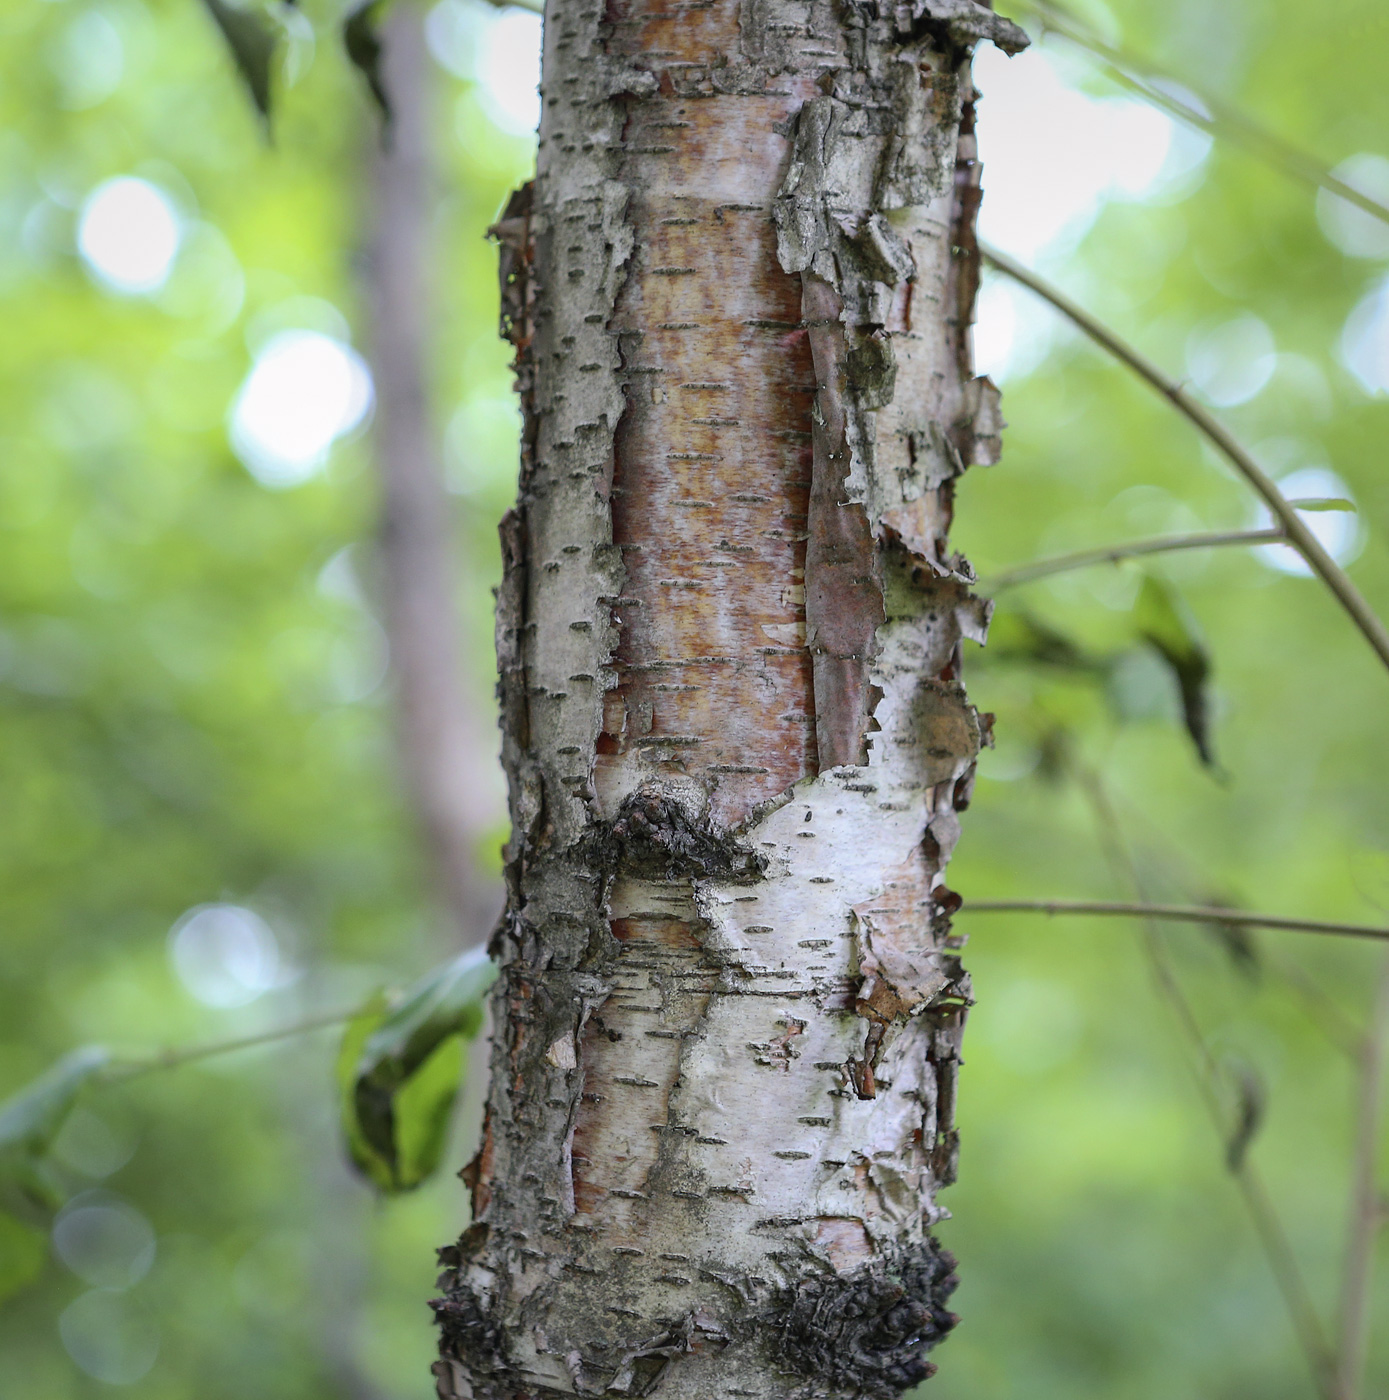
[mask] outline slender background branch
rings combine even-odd
[[[1378,1181],[1380,1139],[1382,1134],[1385,1054],[1389,1033],[1389,951],[1381,964],[1369,1027],[1361,1042],[1357,1091],[1356,1138],[1352,1167],[1351,1195],[1341,1302],[1336,1377],[1336,1400],[1361,1400],[1370,1337],[1369,1314],[1376,1242],[1383,1224],[1385,1208]]]
[[[1352,923],[1303,919],[1277,915],[1266,915],[1212,906],[1195,906],[1146,902],[1024,899],[967,900],[962,913],[1032,912],[1053,915],[1100,915],[1256,927],[1389,941],[1389,928]]]
[[[1286,542],[1287,536],[1280,528],[1258,530],[1199,533],[1177,536],[1162,537],[1120,545],[1077,552],[1042,560],[1001,573],[980,582],[979,591],[992,595],[1009,588],[1068,571],[1154,554],[1215,547],[1242,546]]]
[[[1143,903],[1133,907],[1143,910],[1143,945],[1156,990],[1172,1011],[1192,1053],[1194,1082],[1214,1128],[1225,1146],[1227,1167],[1234,1179],[1283,1300],[1316,1389],[1323,1400],[1335,1400],[1334,1381],[1335,1361],[1299,1264],[1263,1181],[1250,1159],[1247,1146],[1257,1126],[1258,1104],[1246,1095],[1233,1125],[1218,1088],[1227,1077],[1215,1056],[1173,966],[1163,931],[1148,902],[1143,874],[1124,836],[1122,825],[1100,775],[1072,762],[1069,766],[1094,815],[1098,840],[1118,881],[1130,885]]]
[[[278,1042],[319,1030],[343,1025],[357,1013],[356,1008],[325,1013],[247,1036],[180,1047],[172,1047],[143,1056],[117,1057],[96,1075],[98,1082],[120,1082],[156,1071],[177,1068],[206,1059]]]

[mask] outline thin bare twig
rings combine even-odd
[[[1383,1085],[1386,1043],[1389,1039],[1389,953],[1385,954],[1380,973],[1370,1023],[1360,1048],[1356,1136],[1352,1170],[1351,1203],[1342,1291],[1336,1373],[1336,1400],[1361,1400],[1369,1339],[1369,1303],[1373,1271],[1375,1242],[1383,1222],[1384,1208],[1378,1185],[1378,1157],[1383,1118]]]
[[[1365,1031],[1316,980],[1282,945],[1260,945],[1258,960],[1295,993],[1312,1023],[1339,1052],[1354,1061],[1359,1055]],[[1126,829],[1132,830],[1135,823],[1145,823],[1145,853],[1149,859],[1160,859],[1169,882],[1179,887],[1209,890],[1212,884],[1207,873],[1196,868],[1188,845],[1172,841],[1168,833],[1152,821],[1141,807],[1129,809],[1125,816]],[[1211,898],[1193,907],[1219,909],[1232,907]]]
[[[1042,297],[1165,398],[1198,428],[1265,502],[1292,544],[1335,596],[1385,666],[1389,669],[1389,632],[1340,565],[1336,563],[1278,487],[1226,428],[1182,387],[1102,323],[1046,281],[998,251],[981,244],[981,252],[988,263]]]
[[[1320,189],[1389,224],[1389,207],[1336,176],[1324,163],[1213,94],[1191,87],[1187,78],[1164,70],[1152,60],[1106,42],[1078,17],[1052,0],[1022,0],[1039,18],[1044,30],[1056,33],[1100,61],[1112,79],[1155,106],[1215,138],[1229,140],[1283,174],[1313,189]]]
[[[1287,542],[1287,535],[1279,527],[1253,530],[1199,533],[1153,538],[1105,548],[1093,549],[1045,559],[981,580],[977,590],[987,595],[994,595],[1006,589],[1064,572],[1141,556],[1194,549],[1228,546],[1247,546]]]
[[[1358,1061],[1365,1033],[1327,992],[1294,960],[1271,954],[1266,949],[1264,955],[1276,974],[1289,984],[1301,998],[1306,1012],[1314,1025],[1326,1035],[1331,1044],[1353,1061]]]
[[[357,1014],[357,1009],[322,1014],[249,1036],[182,1047],[173,1047],[144,1056],[116,1059],[96,1076],[98,1082],[119,1082],[158,1070],[177,1068],[197,1061],[276,1042],[318,1030],[344,1024]]]
[[[1213,1126],[1226,1148],[1228,1164],[1280,1292],[1316,1388],[1323,1400],[1338,1400],[1334,1392],[1335,1361],[1295,1255],[1262,1180],[1245,1151],[1229,1152],[1227,1114],[1217,1090],[1222,1072],[1172,966],[1158,920],[1147,911],[1144,922],[1144,948],[1156,986],[1173,1011],[1196,1058],[1194,1079]],[[1093,808],[1100,843],[1119,880],[1132,886],[1141,899],[1146,895],[1145,883],[1135,858],[1124,840],[1118,815],[1098,774],[1072,761],[1070,770]],[[1145,902],[1137,907],[1148,911],[1157,906]]]
[[[1150,919],[1257,927],[1389,941],[1389,927],[1261,914],[1215,906],[1197,906],[1140,902],[1075,900],[1005,899],[1001,900],[966,900],[963,913],[1034,912],[1052,915],[1082,915],[1127,916]]]

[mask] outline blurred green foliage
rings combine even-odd
[[[229,450],[226,411],[268,332],[338,312],[357,325],[373,112],[321,5],[284,13],[273,144],[266,141],[208,12],[194,0],[13,0],[0,20],[0,666],[0,1096],[32,1082],[76,1044],[126,1051],[245,1034],[361,1001],[380,983],[406,984],[451,953],[432,911],[395,774],[372,554],[374,495],[366,440],[349,436],[302,486],[269,490]],[[968,657],[972,696],[999,717],[950,882],[972,896],[1133,897],[1108,850],[1118,832],[1148,896],[1374,922],[1389,915],[1389,681],[1317,585],[1226,549],[1056,575],[1003,596],[992,649]],[[936,1400],[1276,1400],[1312,1390],[1192,1081],[1190,1052],[1150,979],[1135,925],[959,915],[980,1000],[967,1037],[961,1175],[942,1236],[961,1258],[960,1328],[937,1356]],[[345,1165],[328,1033],[85,1092],[53,1142],[49,1166],[69,1204],[55,1222],[0,1214],[0,1392],[5,1400],[78,1400],[119,1391],[149,1400],[391,1400],[430,1395],[432,1251],[465,1223],[465,1195],[448,1170],[415,1193],[380,1205]],[[1190,175],[1146,200],[1111,200],[1082,240],[1050,252],[1045,271],[1174,373],[1237,352],[1253,315],[1277,349],[1265,384],[1221,412],[1274,469],[1329,465],[1359,505],[1358,585],[1389,609],[1389,405],[1348,374],[1337,351],[1348,316],[1386,275],[1388,256],[1347,256],[1325,236],[1307,190],[1219,145]],[[1247,494],[1179,418],[1060,326],[1042,356],[1007,377],[1005,460],[963,481],[955,537],[984,576],[1039,557],[1151,535],[1256,524]],[[1168,935],[1172,959],[1220,1060],[1267,1090],[1265,1121],[1251,1146],[1328,1322],[1338,1287],[1353,1122],[1344,1029],[1364,1023],[1377,950],[1270,933],[1238,946],[1190,927]],[[440,67],[434,98],[441,170],[435,403],[456,498],[463,606],[478,705],[490,706],[494,525],[513,493],[515,432],[486,226],[531,162],[531,143],[494,126],[476,84]],[[1389,20],[1379,0],[1114,3],[1096,22],[1333,162],[1387,145]],[[85,270],[74,241],[83,200],[102,180],[134,173],[176,204],[186,235],[169,283],[147,296],[114,295]],[[183,931],[206,905],[243,910],[279,944],[251,998],[220,997]],[[1160,627],[1210,658],[1209,713],[1219,770],[1196,761],[1172,673],[1142,636]],[[440,27],[465,47],[484,7],[446,0]],[[1059,45],[1047,50],[1070,79],[1098,96],[1114,91]],[[1367,1392],[1389,1388],[1388,1331]],[[445,1161],[467,1156],[468,1112]]]
[[[0,8],[0,285],[6,329],[0,351],[0,938],[0,1097],[31,1081],[73,1045],[98,1042],[119,1053],[240,1035],[360,1002],[379,982],[406,984],[453,952],[423,893],[425,879],[395,775],[383,639],[372,605],[375,492],[365,440],[341,443],[324,473],[292,490],[268,491],[231,454],[224,420],[257,344],[290,301],[317,298],[358,322],[365,166],[377,140],[375,116],[321,9],[317,47],[295,26],[269,144],[208,14],[196,0],[18,3]],[[152,1226],[157,1246],[143,1276],[116,1292],[102,1271],[102,1244],[75,1235],[64,1252],[27,1226],[0,1226],[0,1270],[40,1271],[0,1312],[0,1394],[7,1400],[56,1400],[110,1393],[73,1356],[142,1397],[420,1396],[430,1393],[432,1252],[467,1221],[462,1189],[449,1172],[411,1198],[380,1207],[350,1171],[339,1137],[333,1032],[88,1092],[58,1138],[52,1167],[78,1203],[126,1203]],[[473,89],[441,71],[435,95],[440,163],[437,395],[442,427],[457,414],[483,452],[454,460],[465,612],[478,706],[491,705],[490,604],[496,520],[512,497],[514,432],[505,347],[495,339],[495,261],[482,232],[531,161],[532,142],[493,130]],[[105,178],[145,177],[174,199],[186,229],[169,283],[151,296],[113,295],[87,273],[74,245],[84,197]],[[251,908],[270,926],[295,977],[243,1006],[209,1007],[192,996],[168,958],[169,930],[186,910],[212,902]]]

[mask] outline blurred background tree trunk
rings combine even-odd
[[[432,158],[434,67],[425,44],[423,7],[409,2],[392,7],[383,31],[384,84],[391,97],[391,114],[371,163],[370,237],[366,255],[371,324],[370,359],[376,394],[375,444],[381,495],[379,548],[403,779],[425,846],[435,890],[454,930],[453,943],[464,946],[482,941],[496,915],[500,892],[478,870],[479,843],[494,820],[488,778],[497,753],[492,724],[464,679],[453,503],[446,489],[428,380],[433,337],[430,290],[437,269],[433,233],[438,198]]]
[[[896,6],[720,0],[671,12],[650,0],[552,5],[546,26],[538,173],[501,220],[504,329],[514,345],[524,416],[520,501],[505,523],[498,634],[513,831],[488,1124],[472,1169],[476,1223],[444,1259],[442,1397],[609,1393],[747,1397],[895,1395],[931,1373],[924,1353],[949,1329],[953,1262],[929,1233],[955,1169],[954,1083],[969,985],[948,932],[956,899],[943,883],[982,736],[960,680],[962,638],[983,639],[988,613],[946,538],[958,474],[998,455],[997,392],[970,370],[969,330],[978,276],[971,50],[985,36],[1014,51],[1026,37],[979,4],[935,0]]]

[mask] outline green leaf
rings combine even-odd
[[[239,72],[259,113],[268,121],[271,107],[271,70],[278,35],[268,20],[255,12],[224,0],[204,0],[204,4],[221,32]]]
[[[378,994],[348,1026],[338,1061],[345,1135],[351,1157],[358,1170],[386,1194],[414,1189],[438,1168],[464,1067],[464,1044],[476,1036],[483,1020],[483,998],[497,973],[482,949],[475,949],[432,972],[392,1003]]]
[[[1243,976],[1252,981],[1257,980],[1262,972],[1261,953],[1253,930],[1247,925],[1228,923],[1220,923],[1205,926],[1209,936],[1220,945],[1234,968]]]
[[[1327,512],[1334,511],[1355,513],[1357,508],[1353,502],[1344,498],[1301,498],[1290,500],[1289,504],[1299,511]]]
[[[1014,607],[998,607],[990,626],[988,655],[993,659],[1030,662],[1056,669],[1091,675],[1101,675],[1104,669],[1103,663],[1088,653],[1069,637],[1025,609]]]
[[[444,1038],[435,1050],[404,1083],[394,1098],[394,1119],[398,1177],[401,1189],[410,1189],[428,1179],[439,1166],[447,1143],[448,1132],[467,1064],[465,1038],[461,1035],[451,1035]]]
[[[1171,669],[1177,681],[1186,727],[1202,763],[1209,767],[1215,766],[1210,731],[1208,682],[1211,668],[1210,659],[1193,618],[1180,597],[1166,582],[1151,574],[1146,574],[1135,607],[1135,623],[1139,636],[1158,653]]]
[[[346,1025],[336,1064],[341,1122],[350,1159],[360,1172],[383,1190],[390,1190],[391,1174],[388,1164],[375,1153],[361,1129],[356,1111],[355,1096],[358,1069],[367,1040],[386,1018],[391,1004],[384,991],[377,991]]]
[[[1237,1066],[1231,1070],[1236,1092],[1236,1106],[1235,1119],[1226,1146],[1226,1165],[1231,1172],[1238,1173],[1243,1167],[1250,1147],[1263,1121],[1266,1104],[1266,1092],[1262,1081],[1255,1071],[1245,1066]]]
[[[13,1153],[38,1158],[46,1151],[76,1100],[78,1093],[95,1072],[109,1061],[109,1053],[100,1046],[85,1046],[70,1052],[37,1079],[0,1104],[0,1160],[7,1160]]]
[[[42,1271],[47,1253],[47,1240],[44,1233],[0,1212],[0,1304],[21,1291]]]
[[[62,1193],[44,1158],[86,1083],[109,1061],[109,1053],[100,1046],[86,1046],[70,1052],[37,1079],[0,1104],[0,1188],[11,1207],[51,1212],[62,1204]]]
[[[387,0],[366,0],[350,12],[342,28],[344,47],[350,60],[364,76],[370,91],[382,115],[384,125],[388,127],[392,116],[389,97],[384,84],[382,69],[383,47],[377,25]]]

